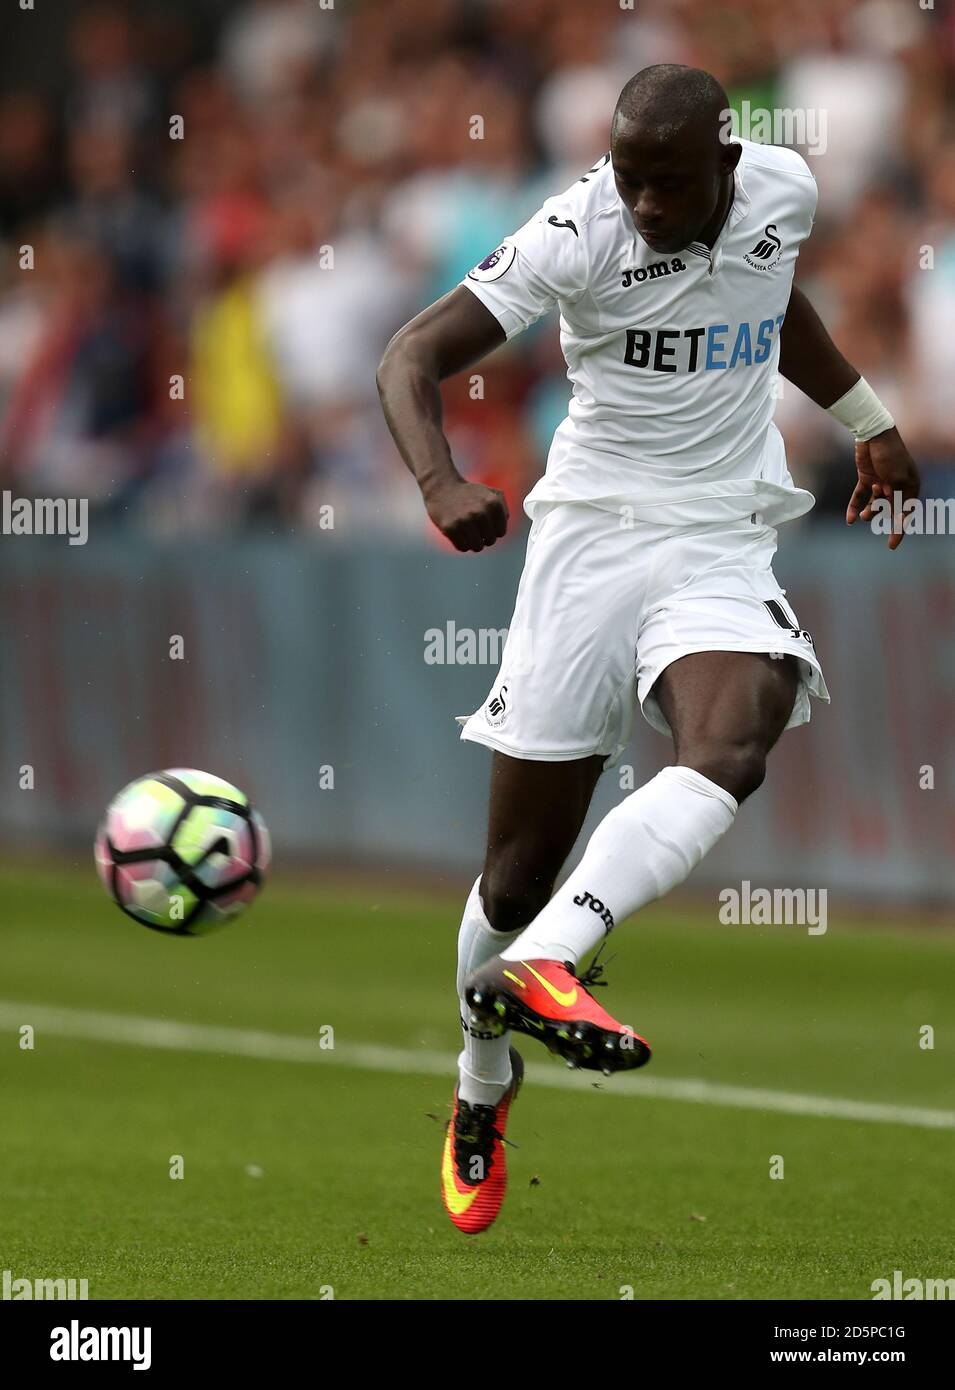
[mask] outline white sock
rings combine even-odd
[[[498,932],[492,928],[485,914],[481,897],[479,877],[473,886],[466,904],[458,939],[457,987],[460,1004],[464,1046],[459,1058],[459,1097],[471,1104],[496,1104],[510,1083],[509,1032],[498,1038],[480,1038],[470,1033],[465,1022],[470,1011],[464,996],[464,983],[469,974],[515,941],[522,931]]]
[[[594,831],[580,863],[529,926],[501,954],[507,960],[542,958],[576,963],[600,942],[617,922],[676,887],[732,825],[738,806],[730,794],[692,768],[669,766],[611,810]]]

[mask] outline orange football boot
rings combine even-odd
[[[520,1054],[511,1047],[509,1054],[513,1078],[497,1105],[473,1104],[460,1100],[455,1087],[453,1113],[447,1129],[442,1158],[441,1177],[442,1199],[452,1223],[465,1234],[475,1234],[486,1230],[496,1218],[502,1206],[507,1186],[507,1172],[504,1140],[509,1110],[523,1081],[524,1067]]]
[[[638,1068],[650,1060],[651,1048],[645,1039],[604,1011],[584,985],[597,983],[603,966],[592,965],[587,974],[578,978],[571,963],[547,959],[509,961],[497,956],[471,974],[465,984],[465,998],[472,1012],[471,1022],[496,1035],[512,1029],[538,1039],[572,1066],[609,1073]]]

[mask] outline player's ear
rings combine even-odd
[[[721,144],[721,168],[725,173],[734,171],[742,155],[742,146],[738,142],[731,141]]]

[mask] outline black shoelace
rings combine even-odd
[[[455,1167],[462,1182],[472,1186],[488,1178],[493,1164],[493,1154],[495,1142],[504,1138],[495,1126],[496,1106],[469,1103],[459,1100],[454,1121],[454,1137],[453,1146]],[[474,1163],[476,1158],[480,1160],[479,1164]]]
[[[600,963],[600,957],[605,947],[608,938],[605,936],[590,965],[583,975],[578,975],[575,969],[569,962],[565,963],[567,968],[587,990],[594,987],[605,987],[609,982],[602,977],[606,965],[610,964],[615,957],[611,956],[605,964]]]

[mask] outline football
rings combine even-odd
[[[96,868],[108,893],[126,914],[150,928],[180,935],[199,935],[235,917],[253,900],[261,886],[271,858],[270,839],[263,819],[238,787],[218,777],[196,769],[174,769],[149,774],[128,784],[110,803],[95,839]]]

